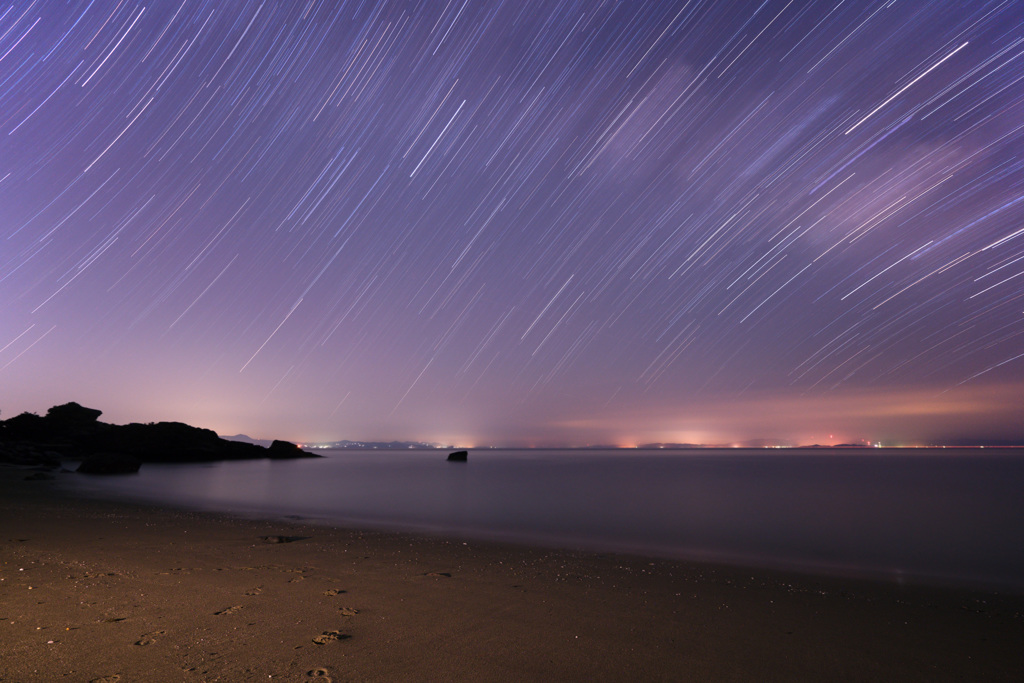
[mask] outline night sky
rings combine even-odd
[[[905,441],[1024,437],[1024,3],[1009,1],[821,1],[378,0],[328,1],[15,0],[0,4],[0,409],[5,417],[73,400],[103,410],[107,422],[178,420],[224,432],[298,440],[413,439],[461,444],[532,445],[725,441],[767,437],[828,444],[857,438]]]

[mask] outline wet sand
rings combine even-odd
[[[0,465],[0,681],[525,681],[1019,681],[1024,673],[1024,598],[974,592],[815,577],[614,555],[569,552],[423,536],[328,528],[295,522],[258,521],[71,497],[54,489],[52,481],[24,481],[28,471]]]

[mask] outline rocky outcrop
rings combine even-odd
[[[459,451],[455,451],[449,454],[447,458],[447,462],[468,462],[468,451],[464,450]]]
[[[138,471],[140,462],[180,462],[187,463],[264,458],[287,459],[319,456],[304,452],[294,444],[276,440],[269,448],[249,443],[221,439],[214,431],[176,422],[117,425],[98,422],[101,411],[84,407],[76,403],[68,403],[50,409],[44,417],[27,412],[0,423],[0,461],[21,465],[43,465],[56,468],[62,459],[83,461],[78,471],[101,474]]]
[[[24,464],[27,457],[29,464],[59,466],[60,458],[75,459],[81,452],[82,442],[107,429],[111,426],[98,422],[101,411],[84,407],[72,402],[50,408],[44,417],[26,412],[5,421],[0,421],[0,461]]]
[[[94,452],[113,452],[131,455],[143,462],[200,462],[267,457],[268,450],[249,444],[221,440],[213,430],[200,428],[177,422],[161,422],[145,424],[134,423],[111,427],[84,440],[82,444],[86,450]]]

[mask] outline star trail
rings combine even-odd
[[[823,443],[854,439],[1024,438],[1024,5],[1018,2],[598,0],[33,1],[0,4],[0,386],[5,416],[73,400],[102,408],[108,421],[180,420],[226,432],[309,440],[397,438],[502,445],[723,441],[764,437]]]

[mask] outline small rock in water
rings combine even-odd
[[[448,462],[468,462],[468,451],[464,450],[459,451],[455,451],[449,454],[447,458]]]

